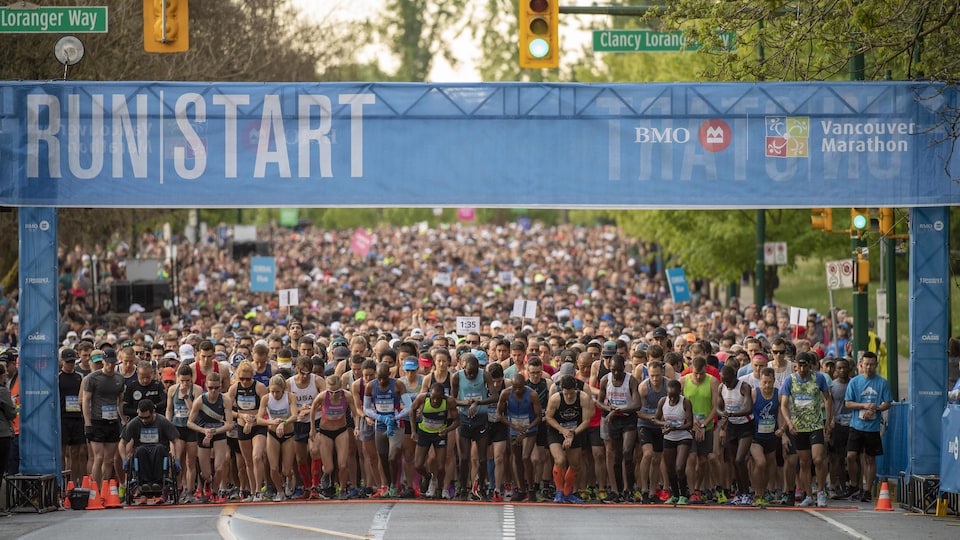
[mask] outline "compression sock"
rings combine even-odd
[[[568,468],[566,472],[564,480],[565,482],[563,491],[564,495],[569,495],[575,492],[576,486],[577,475],[576,471],[572,468]]]
[[[553,468],[553,476],[555,484],[559,488],[557,489],[561,489],[564,484],[564,478],[565,472],[556,465]]]

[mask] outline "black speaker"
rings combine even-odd
[[[110,295],[111,311],[115,313],[127,313],[131,304],[134,303],[132,299],[132,284],[128,281],[115,281],[110,284]]]
[[[171,285],[169,281],[165,280],[159,280],[155,281],[137,281],[132,284],[131,304],[135,303],[140,305],[148,312],[158,309],[163,307],[165,300],[172,299]],[[127,306],[128,311],[130,306]]]
[[[254,241],[234,242],[231,247],[233,260],[240,260],[248,256],[271,256],[271,250],[268,241]]]

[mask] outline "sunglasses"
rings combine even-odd
[[[253,380],[253,378],[251,377],[240,377],[239,380],[244,382],[248,382]]]
[[[212,390],[213,389],[217,389],[221,388],[221,385],[217,384],[218,385],[207,385],[207,388]]]
[[[131,340],[129,340],[121,343],[120,348],[123,349],[130,348],[135,346],[135,342]]]
[[[478,344],[481,342],[477,340],[465,340],[465,342],[463,343],[474,345],[474,344]]]

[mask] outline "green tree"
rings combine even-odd
[[[452,66],[457,61],[449,44],[458,37],[468,19],[465,0],[388,0],[384,6],[386,15],[380,27],[386,42],[399,60],[399,66],[393,78],[399,81],[420,82],[428,79],[436,55],[443,55]]]

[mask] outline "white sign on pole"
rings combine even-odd
[[[808,313],[808,308],[790,307],[790,324],[796,326],[805,327],[807,319]]]
[[[504,286],[512,284],[514,277],[513,271],[500,271],[499,274],[499,283]]]
[[[299,291],[295,288],[290,289],[283,289],[279,291],[279,307],[286,307],[297,306],[299,303]]]
[[[451,275],[448,273],[437,273],[433,281],[433,285],[438,285],[446,287],[450,286],[452,282],[451,279]]]
[[[825,263],[827,283],[829,289],[834,290],[844,288],[853,288],[853,265],[852,260],[839,260],[837,261],[829,261]]]
[[[511,316],[523,319],[533,319],[536,315],[537,303],[536,301],[520,299],[519,298],[514,301],[514,307]]]
[[[785,265],[787,264],[787,242],[764,242],[764,265],[768,266]]]
[[[480,317],[468,317],[458,316],[456,319],[456,332],[460,337],[472,332],[479,333],[480,331]]]

